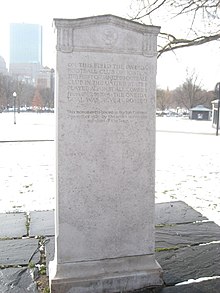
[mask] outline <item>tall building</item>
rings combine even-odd
[[[40,70],[42,66],[42,27],[37,24],[14,23],[10,25],[10,57],[9,72],[14,76],[16,76],[21,79],[30,80],[30,82],[34,82],[37,74]]]

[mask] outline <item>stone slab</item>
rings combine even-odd
[[[0,270],[0,292],[3,293],[28,293],[26,292],[33,293],[38,293],[37,286],[32,277],[33,271],[33,270],[26,268],[6,268],[8,269],[4,269]]]
[[[55,222],[54,217],[54,212],[53,210],[50,210],[46,211],[36,211],[30,212],[30,236],[48,236],[55,235],[55,231],[54,222]]]
[[[57,243],[57,263],[95,260],[128,256],[150,254],[154,254],[154,222],[155,148],[155,112],[156,60],[156,44],[159,27],[146,26],[110,15],[77,19],[56,19],[55,24],[57,31],[57,87],[57,149],[57,228],[59,232],[56,239]]]
[[[38,247],[38,240],[36,239],[26,238],[28,239],[23,239],[1,240],[0,243],[0,265],[27,265],[32,255]],[[39,262],[40,258],[40,255],[38,251],[34,257],[33,256],[32,262],[35,263]]]
[[[196,222],[198,223],[193,223],[173,225],[168,225],[160,227],[156,227],[156,248],[182,247],[189,245],[193,245],[212,242],[213,241],[220,241],[220,227],[213,222]]]
[[[218,242],[217,244],[213,243],[208,245],[192,246],[193,247],[182,248],[175,250],[162,251],[156,253],[156,258],[160,264],[163,269],[164,276],[163,274],[164,281],[166,285],[174,285],[186,281],[190,279],[196,279],[204,277],[211,277],[220,275],[220,245]]]
[[[132,292],[128,292],[131,293],[219,293],[220,283],[220,279],[212,279],[210,280],[204,280],[198,281],[191,283],[182,285],[163,287],[165,288],[150,288],[142,289]]]
[[[216,224],[207,222],[207,223],[198,224],[198,225],[189,224],[185,224],[184,231],[187,231],[187,226],[190,225],[191,227],[190,235],[191,239],[188,243],[196,242],[193,239],[193,235],[198,236],[197,242],[200,241],[203,236],[199,237],[202,232],[204,236],[204,231],[208,231],[208,238],[204,239],[204,243],[207,240],[211,240],[213,232],[214,241],[218,239],[220,234],[218,231],[220,228]],[[178,264],[179,260],[176,263],[175,259],[177,254],[177,259],[179,259],[178,254],[178,250],[172,252],[168,251],[162,251],[156,254],[161,256],[159,260],[163,270],[164,270],[168,262],[170,267],[175,271],[181,271]],[[47,275],[48,273],[48,262],[54,259],[54,238],[50,236],[49,240],[51,241],[46,244],[46,247]],[[166,288],[161,291],[153,291],[149,290],[139,291],[144,293],[147,292],[170,292],[167,290],[172,289],[171,293],[172,292],[181,292],[180,289],[188,293],[186,288],[197,288],[196,284],[192,286],[186,285],[179,287],[172,287]],[[168,234],[164,239],[165,243],[163,242],[164,247],[176,246],[180,244],[181,236],[179,238],[177,235],[177,242],[172,241],[174,236],[175,238],[175,233],[171,232],[173,233]],[[219,283],[212,280],[203,284],[208,288],[211,287]],[[161,246],[160,238],[159,240],[158,236],[156,232],[156,248]],[[189,248],[190,256],[195,249],[188,246],[184,252],[187,256],[187,250]],[[203,261],[202,259],[198,265],[194,264],[194,270],[196,271],[202,263]],[[201,276],[206,274],[210,276],[210,273],[203,269]],[[212,259],[215,256],[211,253],[210,258],[211,256],[209,267],[212,266]],[[187,279],[187,278],[179,276],[178,279],[180,281]],[[184,271],[188,268],[192,264],[188,264]],[[200,271],[197,275],[198,279],[200,276]],[[166,281],[171,278],[166,277]],[[184,245],[187,245],[187,242],[184,242]],[[191,279],[190,275],[187,276]],[[176,225],[180,228],[180,225]],[[197,228],[201,229],[197,231]],[[172,258],[175,254],[175,256],[172,260]],[[198,246],[201,247],[206,247],[204,246]],[[176,228],[175,226],[171,228]],[[166,271],[167,276],[167,272],[168,268]],[[195,229],[193,232],[193,228]]]
[[[184,285],[173,286],[164,288],[149,292],[148,291],[136,292],[139,293],[219,293],[220,291],[220,279],[211,279],[213,280],[202,281]]]
[[[0,216],[0,238],[13,238],[25,236],[27,235],[26,220],[27,220],[26,215],[25,213],[1,213]]]
[[[198,221],[207,220],[207,218],[205,217],[200,213],[196,211],[191,207],[184,202],[182,201],[172,201],[174,202],[157,203],[155,206],[155,221],[156,225],[167,224],[177,224],[193,222]]]
[[[59,270],[57,274],[56,267],[50,262],[50,276],[54,276],[50,281],[54,293],[87,293],[94,292],[98,293],[109,292],[127,292],[141,288],[158,286],[163,284],[162,275],[162,270],[156,261],[155,263],[154,255],[145,255],[141,256],[126,257],[114,259],[106,259],[88,262],[67,263],[59,266]],[[159,280],[158,277],[158,271],[159,273]]]

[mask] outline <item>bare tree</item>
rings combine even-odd
[[[6,88],[5,84],[6,84],[5,80],[5,76],[2,74],[0,74],[0,110],[2,111],[7,104],[6,92]]]
[[[160,33],[160,39],[158,51],[158,57],[165,52],[181,48],[199,45],[220,39],[220,27],[219,23],[220,13],[220,0],[133,0],[131,8],[133,12],[132,19],[141,22],[154,24],[155,19],[165,14],[166,16],[166,21],[176,20],[178,18],[182,19],[182,25],[185,29],[185,35],[175,35],[172,30],[166,31]],[[174,25],[173,29],[175,29]]]
[[[171,103],[171,97],[169,89],[165,90],[161,89],[157,89],[156,100],[156,104],[158,109],[162,111],[164,111],[170,107]]]
[[[3,109],[12,105],[13,105],[13,101],[12,96],[13,92],[16,90],[16,86],[14,80],[8,75],[0,74],[0,105]]]
[[[16,103],[18,107],[18,112],[21,106],[31,106],[34,94],[34,90],[35,90],[34,86],[23,82],[19,80],[8,75],[0,74],[0,107],[2,110],[8,107],[12,107],[13,105],[13,92],[16,92],[17,96]]]
[[[188,110],[200,104],[207,105],[209,105],[210,99],[214,98],[204,90],[202,89],[201,84],[198,79],[198,75],[194,72],[192,73],[188,73],[186,79],[182,85],[177,88],[174,92],[175,98],[179,106],[188,109]]]

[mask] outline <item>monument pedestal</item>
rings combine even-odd
[[[51,293],[73,293],[123,292],[146,287],[161,286],[161,268],[154,259],[155,245],[154,217],[155,207],[155,103],[157,46],[156,41],[159,28],[140,24],[111,15],[105,15],[72,20],[56,19],[55,23],[57,30],[57,81],[56,104],[57,132],[56,146],[57,152],[57,188],[55,260],[50,266],[50,277]]]
[[[163,284],[162,275],[162,269],[156,261],[153,255],[144,255],[140,256],[135,256],[112,259],[72,263],[60,264],[56,264],[55,261],[50,263],[50,276],[52,276],[51,285],[54,293],[89,293],[96,292],[94,293],[113,292],[126,292],[143,288],[160,286]]]

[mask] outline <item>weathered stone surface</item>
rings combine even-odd
[[[0,215],[0,238],[12,238],[21,237],[27,235],[26,220],[26,214],[24,213],[3,213],[1,214]]]
[[[220,276],[220,244],[210,244],[208,245],[204,245],[182,248],[176,250],[162,251],[156,253],[156,258],[159,262],[163,269],[164,273],[164,281],[166,285],[173,285],[191,279],[196,279],[204,277]]]
[[[55,241],[54,237],[47,237],[46,240],[46,250],[45,248],[46,252],[46,272],[48,276],[49,274],[49,262],[53,260],[54,259],[55,251]]]
[[[120,258],[99,260],[92,262],[84,262],[68,263],[59,266],[59,278],[53,278],[52,283],[53,292],[58,293],[66,292],[77,293],[87,293],[94,292],[98,293],[109,292],[127,292],[145,287],[151,287],[153,282],[153,284],[162,285],[162,278],[160,283],[158,283],[158,264],[156,263],[153,255],[146,255],[144,256],[132,256]]]
[[[27,238],[29,239],[23,239],[1,240],[0,243],[0,265],[27,265],[32,255],[38,247],[38,241],[37,239],[33,239]],[[40,258],[40,255],[38,251],[34,257],[33,256],[32,262],[35,263],[39,262]]]
[[[145,291],[145,290],[141,292],[136,292],[139,293],[219,293],[220,283],[220,279],[214,279],[212,280],[202,281],[189,284],[174,286],[166,287],[166,288],[149,291]]]
[[[4,269],[0,270],[0,292],[3,293],[28,293],[26,292],[34,293],[38,293],[37,286],[33,279],[33,270],[26,268],[6,268],[8,269]]]
[[[128,292],[131,293],[219,293],[220,283],[220,279],[211,279],[213,280],[209,280],[191,283],[183,285],[171,286],[170,286],[163,288],[159,288],[145,289],[139,290],[132,292]]]
[[[213,241],[220,241],[220,227],[213,222],[197,222],[199,223],[177,224],[169,225],[158,227],[156,227],[156,248],[182,247],[185,246],[212,242]]]
[[[50,236],[55,235],[54,218],[54,211],[52,210],[48,210],[50,211],[36,211],[30,212],[30,236],[40,236],[38,235],[45,236]]]
[[[160,267],[154,257],[155,240],[154,232],[155,160],[155,106],[157,39],[159,27],[147,26],[111,15],[105,15],[72,20],[60,19],[55,20],[57,31],[57,72],[58,76],[57,95],[57,156],[57,185],[56,246],[55,260],[51,265],[51,275],[52,293],[77,292],[117,292],[162,283]]]
[[[59,70],[58,99],[57,107],[59,108],[57,119],[58,129],[58,210],[59,229],[58,242],[58,262],[82,261],[153,253],[154,245],[153,219],[154,215],[155,114],[154,112],[155,94],[156,52],[149,52],[142,44],[153,47],[159,28],[145,26],[112,16],[103,16],[74,20],[55,20],[58,32],[57,59],[57,65]],[[137,46],[141,50],[141,54],[134,50]],[[82,52],[76,49],[78,46],[83,48]],[[74,242],[76,249],[71,249]]]
[[[171,201],[173,202],[157,203],[155,206],[155,221],[156,225],[165,224],[175,224],[188,223],[198,221],[207,220],[207,218],[202,215],[184,202],[182,201]]]

